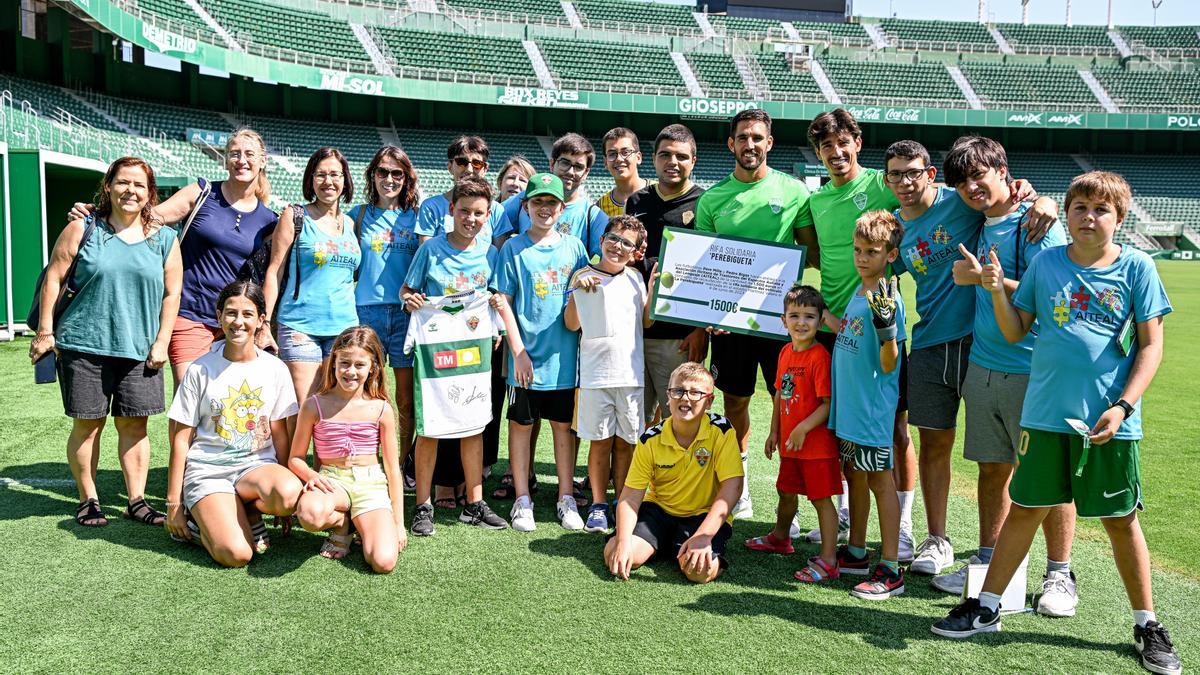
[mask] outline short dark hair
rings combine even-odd
[[[460,198],[484,198],[490,203],[493,197],[493,190],[491,184],[481,176],[465,175],[457,180],[451,190],[450,203],[452,207]]]
[[[696,141],[694,135],[689,128],[682,124],[675,123],[664,127],[658,134],[654,143],[654,151],[657,152],[660,146],[664,141],[681,142],[689,143],[694,157],[697,151]]]
[[[611,218],[606,228],[604,233],[613,232],[634,231],[637,235],[637,246],[640,248],[645,241],[647,234],[646,228],[638,218],[631,216],[622,214]]]
[[[220,316],[228,299],[240,296],[246,297],[253,303],[260,316],[266,316],[266,305],[263,290],[257,283],[249,280],[236,280],[226,285],[220,292],[216,302],[216,313]]]
[[[786,314],[787,307],[794,306],[813,307],[818,310],[818,316],[823,315],[826,308],[826,304],[820,292],[814,287],[797,283],[785,294],[783,305]]]
[[[607,143],[616,141],[621,138],[627,138],[631,140],[635,149],[640,149],[640,142],[635,132],[628,128],[624,127],[616,127],[606,132],[602,139],[602,151],[607,153]]]
[[[729,129],[729,138],[735,138],[737,127],[740,123],[747,121],[763,122],[767,128],[768,134],[771,134],[772,120],[770,115],[764,110],[760,108],[748,108],[737,113],[731,117]]]
[[[310,202],[316,201],[316,193],[313,185],[313,181],[318,165],[324,160],[331,157],[336,158],[340,164],[340,169],[343,175],[343,187],[341,195],[341,201],[348,203],[352,201],[354,192],[353,182],[348,163],[344,155],[337,148],[329,147],[322,147],[313,153],[307,163],[303,177],[302,191],[304,199]]]
[[[1002,145],[993,139],[975,135],[961,137],[955,141],[947,155],[943,167],[943,173],[946,184],[953,187],[965,181],[972,172],[978,169],[1008,169],[1007,155]]]
[[[417,173],[408,155],[399,147],[392,145],[387,145],[377,151],[365,170],[366,188],[366,196],[368,204],[373,205],[378,201],[379,195],[375,185],[374,176],[383,159],[388,158],[396,162],[405,175],[404,183],[398,198],[399,207],[403,210],[411,210],[418,207],[420,199]]]
[[[563,135],[556,140],[552,148],[551,162],[556,161],[562,154],[582,154],[586,156],[586,163],[589,168],[594,164],[595,156],[594,147],[588,139],[577,133],[572,132]]]
[[[886,171],[888,163],[893,158],[899,158],[907,160],[920,159],[927,167],[931,165],[931,158],[927,149],[919,142],[912,140],[900,140],[889,145],[885,152],[884,161],[884,170]]]
[[[853,138],[857,139],[862,137],[861,128],[852,114],[843,108],[837,108],[817,115],[810,124],[807,131],[807,139],[810,145],[816,150],[819,146],[821,141],[828,136],[832,135],[836,136],[846,132]]]
[[[482,156],[484,163],[488,161],[490,154],[489,148],[485,140],[478,136],[472,136],[464,135],[456,138],[447,148],[447,159],[452,160],[467,153],[478,154]]]

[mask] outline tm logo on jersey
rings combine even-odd
[[[434,353],[434,368],[438,370],[472,366],[477,365],[481,363],[481,355],[479,347],[472,347],[463,349],[442,351]]]
[[[1108,287],[1096,295],[1090,292],[1083,284],[1074,289],[1068,286],[1051,297],[1053,320],[1061,328],[1073,319],[1102,324],[1115,324],[1118,319],[1117,315],[1123,307],[1118,289],[1114,287]],[[1104,308],[1103,312],[1095,311],[1097,307]]]

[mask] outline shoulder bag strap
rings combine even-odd
[[[180,233],[179,238],[181,243],[189,231],[197,214],[210,195],[212,190],[212,183],[200,176],[197,181],[200,186],[200,192],[192,209],[186,219]]]
[[[306,212],[304,207],[299,204],[293,204],[291,208],[293,212],[293,220],[294,238],[289,251],[289,256],[293,259],[295,279],[293,300],[297,300],[299,296],[299,291],[301,279],[299,255],[296,252],[303,227],[303,224]]]
[[[361,248],[361,226],[368,208],[372,206],[368,204],[363,204],[360,208],[358,214],[355,219],[353,233],[354,231],[355,244]],[[353,281],[358,282],[362,263],[360,258],[359,266],[354,269],[353,276]]]

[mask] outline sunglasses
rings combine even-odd
[[[483,170],[488,166],[487,162],[480,160],[472,160],[465,157],[457,157],[452,160],[454,164],[461,168],[465,168],[469,166],[477,170]]]
[[[375,170],[375,176],[380,179],[384,179],[390,177],[395,181],[402,182],[407,178],[403,169],[386,169],[378,166]]]

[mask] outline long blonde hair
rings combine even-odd
[[[229,137],[225,145],[225,154],[227,158],[235,139],[245,139],[255,145],[262,158],[262,162],[256,182],[255,189],[255,196],[264,205],[268,203],[271,192],[271,186],[267,173],[268,155],[264,140],[257,132],[247,127],[241,127],[233,132]]]

